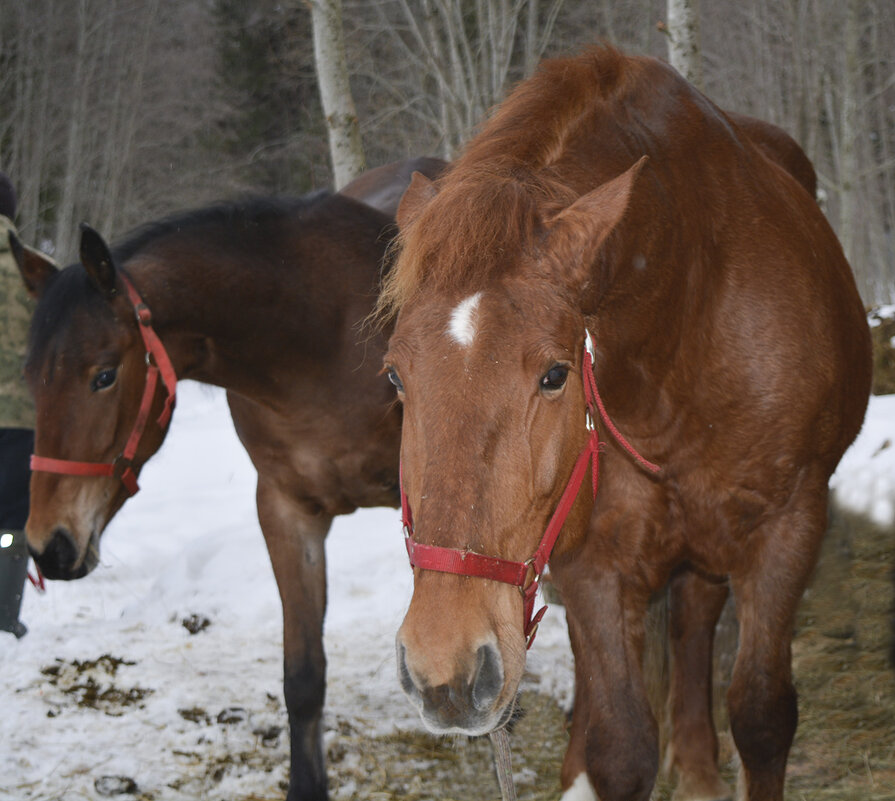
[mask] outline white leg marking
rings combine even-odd
[[[468,346],[472,344],[476,333],[475,314],[483,293],[478,292],[460,302],[451,314],[448,332],[455,341],[462,346]]]
[[[562,795],[561,801],[599,801],[597,796],[592,787],[586,774],[582,772],[578,775],[573,783]]]

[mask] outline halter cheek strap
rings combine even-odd
[[[589,433],[586,444],[577,458],[570,477],[534,554],[523,563],[485,555],[466,549],[458,549],[420,543],[413,539],[413,521],[409,502],[403,487],[403,468],[400,473],[402,519],[406,546],[411,566],[434,571],[489,579],[518,587],[523,596],[523,631],[528,649],[532,646],[539,623],[547,609],[546,604],[534,613],[534,604],[539,582],[563,526],[575,502],[589,464],[592,464],[592,492],[595,499],[598,485],[600,440],[594,421],[597,413],[620,445],[642,468],[651,473],[659,473],[660,467],[642,457],[625,439],[611,421],[598,392],[593,371],[595,352],[591,333],[586,331],[582,370],[586,408],[585,422]]]
[[[161,429],[168,425],[176,399],[176,374],[170,359],[160,339],[152,327],[152,315],[131,281],[123,271],[118,271],[132,304],[146,351],[147,376],[143,394],[136,420],[123,450],[112,462],[104,463],[71,461],[40,456],[33,454],[30,461],[30,470],[69,475],[118,478],[132,497],[139,489],[133,463],[140,439],[145,431],[159,378],[164,384],[167,395],[162,411],[156,420]]]

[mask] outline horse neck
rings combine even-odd
[[[284,373],[301,369],[303,362],[321,350],[319,338],[327,333],[301,321],[314,318],[314,304],[320,302],[319,293],[298,291],[296,283],[284,279],[284,268],[251,259],[237,260],[194,257],[188,260],[167,258],[165,248],[157,248],[151,256],[136,257],[126,266],[153,314],[157,332],[168,350],[178,378],[187,378],[217,385],[251,398],[275,401],[291,382],[281,380]],[[301,266],[302,273],[312,278],[319,272],[313,262]],[[358,319],[366,313],[358,309]],[[368,286],[373,287],[373,275]]]

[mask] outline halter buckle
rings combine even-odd
[[[525,580],[523,584],[516,585],[521,595],[525,598],[530,594],[533,596],[536,593],[539,586],[540,576],[535,566],[535,562],[536,556],[532,556],[521,564],[526,568]],[[530,570],[531,575],[531,579],[528,578]]]
[[[526,650],[530,650],[533,643],[539,627],[539,623],[534,623],[526,635]]]
[[[111,464],[112,471],[111,476],[120,480],[126,471],[133,469],[133,461],[122,453],[119,453],[113,460]]]

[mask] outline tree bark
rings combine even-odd
[[[857,201],[856,184],[858,180],[857,146],[858,108],[858,92],[860,80],[858,50],[859,42],[857,0],[848,0],[845,8],[844,51],[845,62],[841,87],[841,105],[840,142],[841,146],[839,188],[839,237],[846,257],[855,269],[857,256]],[[872,288],[864,286],[865,293]]]
[[[667,0],[667,25],[669,61],[686,79],[699,89],[703,89],[703,81],[699,35],[699,17],[698,0]]]
[[[328,136],[335,188],[339,189],[357,177],[365,169],[365,160],[358,119],[350,88],[343,34],[341,0],[309,0],[312,17],[316,69]]]

